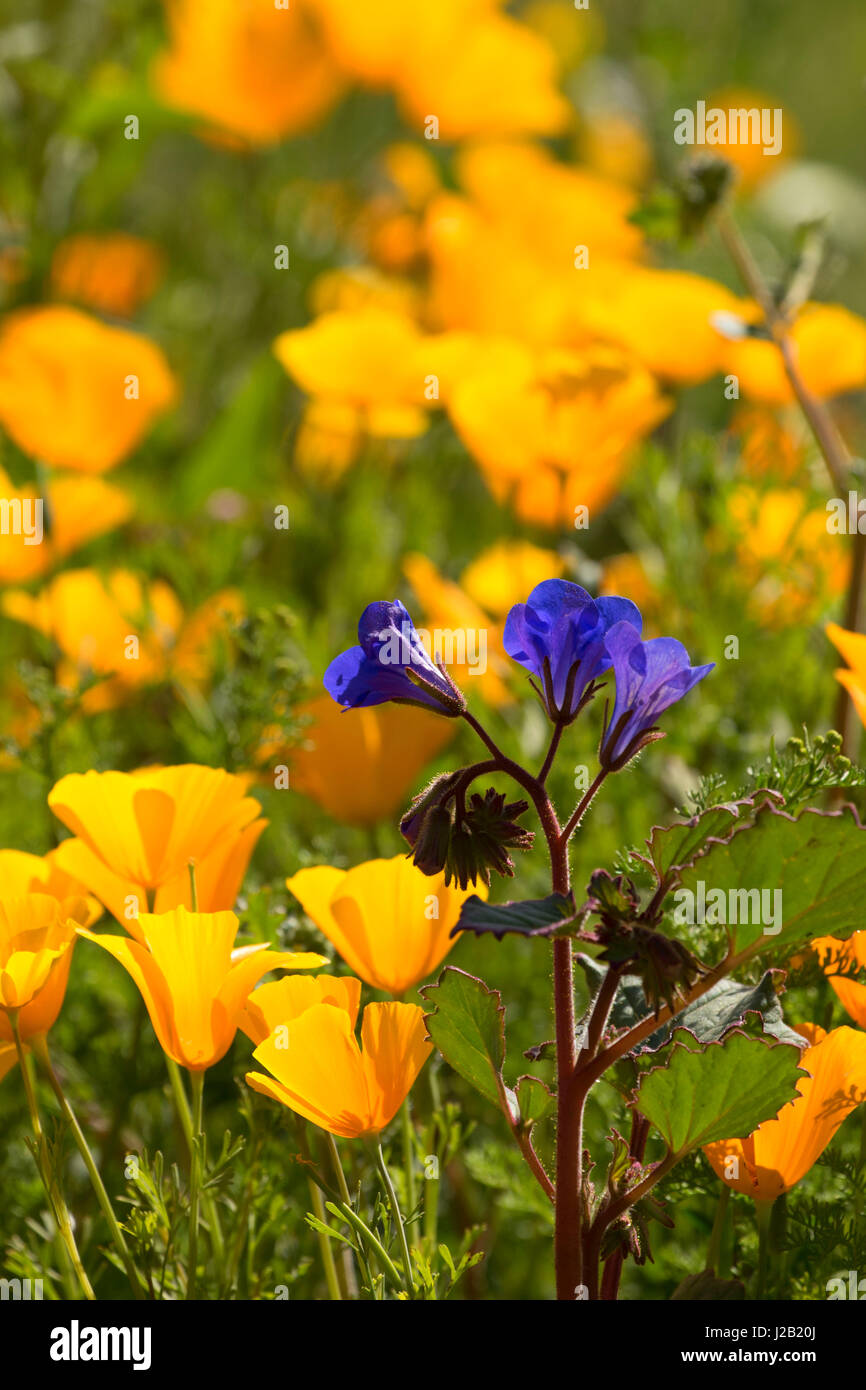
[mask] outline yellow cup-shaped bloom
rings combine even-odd
[[[302,870],[287,880],[287,885],[308,914],[356,974],[371,986],[399,997],[429,976],[444,958],[452,945],[450,934],[465,900],[473,893],[487,897],[483,883],[461,891],[455,884],[445,887],[444,874],[427,876],[402,854],[390,859],[371,860],[346,871],[326,865]]]
[[[503,620],[514,605],[525,600],[525,596],[542,581],[563,576],[565,566],[562,558],[555,552],[522,540],[504,540],[485,549],[464,571],[461,577],[461,588],[486,611]]]
[[[234,912],[192,913],[181,907],[162,914],[142,914],[137,921],[141,940],[94,934],[81,928],[80,933],[113,955],[125,967],[140,991],[162,1049],[179,1064],[193,1071],[205,1070],[224,1057],[234,1039],[248,995],[262,976],[274,969],[312,969],[327,963],[325,957],[314,953],[290,953],[269,950],[265,944],[232,951],[239,924]]]
[[[704,1150],[716,1174],[732,1189],[761,1201],[771,1201],[796,1185],[815,1163],[849,1113],[866,1098],[866,1034],[844,1026],[827,1032],[815,1025],[797,1025],[797,1031],[809,1041],[799,1063],[810,1075],[798,1080],[798,1099],[785,1105],[776,1118],[760,1125],[749,1137],[715,1142]],[[737,1160],[735,1176],[732,1158]]]
[[[311,1007],[320,1004],[326,1004],[346,1010],[354,1030],[360,1006],[361,982],[356,977],[323,975],[311,976],[290,975],[260,986],[249,996],[240,1019],[240,1027],[256,1045],[263,1043],[267,1038]]]
[[[248,779],[217,769],[190,764],[125,773],[117,772],[71,774],[61,779],[48,795],[49,806],[76,838],[63,842],[55,854],[58,865],[86,885],[126,928],[141,939],[134,922],[149,893],[155,894],[154,905],[158,911],[191,904],[189,864],[195,865],[198,908],[208,913],[233,906],[255,843],[267,823],[260,815],[260,803],[246,794]]]
[[[77,929],[91,916],[87,899],[72,897],[61,902],[45,893],[27,893],[0,899],[0,1040],[11,1041],[14,1036],[9,1014],[17,1011],[18,1025],[22,1038],[47,1032],[56,1019],[63,1001]]]
[[[292,789],[307,795],[338,821],[353,825],[372,825],[404,808],[410,791],[425,766],[455,735],[450,722],[414,706],[393,704],[344,711],[326,694],[299,708],[298,714],[312,716],[312,721],[303,731],[303,744],[281,752],[279,757],[290,765]],[[262,759],[273,756],[275,746],[266,742],[262,750]]]
[[[4,470],[0,467],[0,496],[8,501],[13,518],[20,517],[20,524],[0,534],[0,582],[26,582],[44,575],[59,561],[90,540],[120,525],[130,514],[133,505],[123,491],[99,477],[69,475],[53,477],[47,485],[15,487]]]
[[[156,418],[174,403],[178,390],[162,351],[146,338],[123,329],[108,326],[78,310],[60,305],[23,309],[7,317],[0,330],[0,423],[23,451],[54,466],[98,473],[113,467],[136,448]]]
[[[386,1127],[402,1104],[433,1047],[427,1040],[422,1010],[414,1005],[391,1002],[369,1004],[363,1014],[360,1049],[354,1034],[354,1022],[348,1009],[327,1003],[314,1004],[257,1047],[253,1057],[272,1074],[249,1072],[245,1079],[254,1088],[335,1135],[350,1138],[376,1134]]]
[[[866,969],[866,931],[859,931],[843,942],[831,937],[814,939],[812,949],[818,954],[821,965],[833,989],[849,1016],[862,1028],[866,1028],[866,984],[859,984],[856,979],[847,977]],[[862,719],[866,717],[858,704],[858,711]],[[863,702],[866,707],[866,691],[863,691]],[[859,634],[845,634],[855,637]]]

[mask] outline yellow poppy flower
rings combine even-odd
[[[25,582],[45,574],[59,561],[90,540],[127,521],[132,509],[131,501],[121,489],[99,477],[69,475],[52,478],[47,486],[37,490],[32,484],[16,490],[4,471],[0,468],[0,494],[14,506],[17,500],[28,523],[19,533],[0,534],[0,582]],[[35,504],[41,500],[41,540],[33,544],[34,526],[38,513]]]
[[[573,269],[574,249],[564,235],[589,249],[589,272],[595,260],[634,260],[642,254],[644,236],[628,219],[638,203],[634,192],[591,171],[558,161],[542,147],[523,142],[499,141],[463,149],[456,159],[457,178],[475,206],[505,236],[526,248],[546,267],[553,271],[559,268],[582,283],[586,272]]]
[[[742,301],[722,285],[690,272],[633,267],[623,262],[597,287],[591,282],[580,314],[585,328],[634,355],[647,369],[664,380],[688,385],[698,383],[723,370],[736,370],[726,364],[732,346],[715,327],[715,315],[723,313],[742,317]]]
[[[775,488],[764,492],[745,484],[732,491],[728,506],[736,537],[738,569],[750,591],[749,606],[760,620],[778,626],[790,623],[844,591],[848,572],[848,560],[836,537],[827,532],[827,514],[822,508],[810,508],[799,488]]]
[[[354,1030],[360,1006],[361,982],[356,977],[323,975],[312,976],[290,975],[260,986],[249,996],[240,1019],[240,1027],[257,1046],[279,1029],[316,1004],[326,1004],[346,1010]]]
[[[0,898],[0,1040],[15,1041],[9,1011],[18,1011],[18,1028],[23,1039],[44,1033],[53,1025],[63,1002],[77,929],[91,917],[86,899],[71,897],[62,902],[44,893],[38,892]]]
[[[659,424],[672,408],[649,373],[611,349],[598,348],[582,353],[548,353],[539,360],[515,347],[508,371],[502,359],[494,372],[481,368],[457,386],[448,410],[458,433],[479,464],[495,498],[509,502],[522,518],[550,526],[576,523],[576,507],[588,507],[589,515],[608,504],[627,468],[632,447]]]
[[[124,329],[106,325],[75,308],[57,305],[23,309],[7,317],[0,328],[0,423],[22,451],[53,466],[98,473],[114,467],[137,447],[156,419],[176,401],[177,386],[161,350],[148,339]]]
[[[866,986],[837,972],[844,971],[853,973],[866,968],[866,931],[854,932],[845,942],[831,937],[814,939],[812,949],[818,953],[820,961],[833,989],[849,1016],[862,1028],[866,1027]]]
[[[569,117],[569,106],[556,90],[557,64],[554,50],[544,39],[510,17],[497,13],[499,0],[441,0],[434,6],[409,8],[399,0],[378,0],[373,17],[350,0],[307,0],[323,23],[330,49],[349,76],[368,85],[393,88],[406,119],[421,129],[432,112],[438,118],[440,139],[453,141],[480,135],[527,133],[551,134],[563,128]]]
[[[283,333],[274,343],[274,351],[286,371],[316,400],[349,412],[357,429],[374,437],[412,437],[424,432],[427,422],[424,406],[424,378],[419,357],[423,336],[411,319],[401,313],[371,306],[357,311],[337,311],[322,316],[308,327]]]
[[[303,731],[301,745],[287,750],[265,746],[262,756],[270,758],[277,754],[290,766],[290,784],[293,790],[310,797],[334,819],[350,825],[373,825],[405,808],[409,794],[425,766],[455,735],[450,722],[409,705],[387,704],[374,707],[344,711],[326,694],[298,708],[297,714],[311,716],[312,722]]]
[[[81,927],[78,933],[103,948],[123,965],[139,989],[162,1049],[176,1062],[192,1071],[203,1071],[220,1060],[232,1044],[248,996],[260,978],[273,969],[311,969],[327,963],[326,958],[317,954],[272,951],[264,944],[232,950],[240,922],[233,912],[193,913],[180,906],[163,914],[141,914],[138,920],[138,939],[95,934]]]
[[[761,1201],[772,1201],[795,1186],[816,1162],[848,1114],[866,1098],[866,1034],[845,1026],[826,1032],[817,1025],[797,1025],[796,1031],[806,1038],[809,1044],[803,1053],[799,1064],[809,1075],[798,1080],[798,1099],[784,1106],[775,1119],[763,1123],[747,1138],[724,1140],[706,1146],[704,1150],[716,1174],[732,1189]],[[726,1176],[725,1167],[732,1158],[738,1161],[737,1176]]]
[[[820,398],[827,398],[862,388],[866,383],[866,321],[840,305],[809,303],[801,308],[788,334],[800,375],[807,389]],[[790,404],[795,398],[786,374],[781,351],[771,340],[745,337],[731,341],[723,340],[722,370],[738,377],[740,392],[752,399],[771,405]],[[747,323],[761,321],[760,309],[750,301],[743,301],[734,312]]]
[[[49,793],[48,805],[75,837],[62,843],[55,852],[57,864],[89,889],[136,938],[142,940],[136,919],[151,893],[158,913],[191,903],[188,863],[195,863],[198,908],[207,913],[233,906],[256,841],[266,825],[259,802],[246,795],[248,779],[217,769],[190,764],[127,772],[90,772],[63,777]]]
[[[115,232],[95,235],[82,234],[66,238],[56,249],[51,264],[51,290],[57,298],[73,300],[104,314],[128,317],[155,292],[164,272],[164,258],[158,247],[145,239],[125,233]]]
[[[461,588],[484,610],[503,620],[514,605],[525,600],[526,595],[544,579],[561,577],[565,571],[565,565],[558,553],[522,540],[504,540],[494,544],[481,553],[464,570],[460,579]]]
[[[173,590],[162,580],[147,581],[127,570],[115,570],[104,576],[92,569],[63,570],[38,594],[9,590],[0,601],[3,612],[54,639],[62,654],[56,673],[57,685],[75,691],[83,678],[92,675],[106,677],[82,695],[82,708],[90,714],[122,704],[135,689],[174,677],[182,684],[201,685],[209,672],[214,645],[240,613],[242,601],[230,590],[211,597],[185,620],[182,605]]]
[[[348,1138],[378,1134],[391,1121],[408,1094],[433,1045],[426,1041],[422,1009],[412,1004],[391,1003],[370,1003],[363,1013],[360,1048],[354,1036],[354,1024],[349,1010],[326,1003],[315,1004],[287,1023],[285,1037],[271,1035],[256,1048],[254,1057],[271,1075],[251,1071],[245,1076],[249,1085],[335,1135]]]
[[[0,850],[0,896],[4,898],[21,896],[34,893],[47,895],[61,902],[68,899],[85,899],[88,909],[86,918],[76,917],[82,926],[90,926],[103,914],[102,904],[94,897],[89,895],[86,886],[69,874],[58,861],[58,850],[53,850],[41,857],[27,852],[10,849]]]
[[[399,997],[428,977],[446,956],[453,943],[450,936],[464,902],[473,892],[486,899],[487,891],[482,883],[460,890],[454,883],[446,888],[443,874],[426,876],[405,856],[367,861],[346,871],[324,865],[301,870],[285,882],[310,918],[334,946],[356,975],[373,987]]]
[[[216,133],[223,132],[244,144],[265,145],[310,128],[330,109],[344,86],[333,61],[310,18],[309,7],[295,0],[289,6],[277,8],[272,0],[209,0],[206,7],[194,0],[168,0],[167,9],[171,46],[157,58],[152,77],[158,94],[166,104],[203,118]]]

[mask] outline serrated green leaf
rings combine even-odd
[[[447,1061],[473,1087],[504,1110],[514,1122],[520,1118],[515,1096],[505,1085],[502,1075],[505,1053],[504,1008],[498,991],[488,989],[482,981],[450,965],[444,971],[435,985],[428,985],[419,991],[426,1001],[434,1005],[433,1012],[424,1016],[428,1033]]]
[[[688,1005],[656,1030],[641,1046],[650,1051],[665,1045],[677,1027],[685,1027],[701,1042],[716,1042],[733,1027],[745,1023],[749,1014],[760,1013],[764,1033],[795,1046],[804,1046],[804,1040],[785,1022],[780,1001],[774,987],[772,970],[768,970],[756,984],[742,983],[729,979],[722,979],[697,1000]],[[631,1028],[652,1012],[646,1002],[641,979],[634,975],[624,975],[619,983],[611,1012],[611,1023],[618,1028]],[[583,969],[593,992],[598,988],[607,971],[586,955],[577,955],[576,960]]]
[[[517,1099],[522,1124],[528,1129],[552,1111],[555,1105],[555,1098],[545,1083],[536,1077],[525,1075],[519,1078],[516,1084],[514,1093]]]
[[[570,898],[558,893],[552,893],[545,898],[500,904],[490,904],[474,894],[464,903],[454,932],[468,930],[478,934],[492,933],[498,940],[508,933],[547,937],[571,933],[571,925],[575,919],[575,907]]]
[[[680,888],[696,893],[698,882],[703,880],[707,891],[720,889],[725,895],[730,936],[735,953],[785,949],[827,934],[845,939],[862,925],[862,906],[866,892],[866,832],[850,808],[834,813],[806,810],[797,819],[766,806],[752,825],[723,844],[712,845],[706,855],[680,875]],[[731,917],[756,916],[754,894],[764,890],[781,892],[781,929],[764,931],[772,923],[731,921]],[[748,904],[742,893],[753,894]]]
[[[729,1033],[724,1041],[696,1048],[693,1036],[678,1029],[670,1045],[668,1063],[643,1075],[636,1097],[637,1108],[659,1131],[672,1154],[679,1156],[717,1140],[747,1136],[761,1123],[776,1116],[783,1105],[797,1096],[800,1050],[789,1044],[772,1045],[739,1032]]]

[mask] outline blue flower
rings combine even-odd
[[[599,757],[602,768],[613,772],[626,765],[643,746],[664,735],[654,725],[657,717],[689,691],[712,670],[715,663],[692,667],[685,647],[676,639],[665,636],[642,642],[639,634],[629,622],[619,622],[608,631],[606,641],[612,660],[616,681],[616,693],[613,711],[602,735]]]
[[[381,601],[370,604],[361,615],[358,628],[359,645],[341,653],[328,667],[323,682],[325,688],[335,701],[346,709],[392,702],[416,704],[456,718],[464,711],[465,703],[462,694],[443,668],[435,664],[427,654],[407,609],[400,601]]]
[[[639,640],[642,626],[641,615],[635,604],[624,598],[608,597],[595,600],[577,584],[561,579],[542,581],[534,588],[525,604],[518,604],[509,612],[504,631],[504,648],[510,656],[539,679],[542,689],[535,686],[551,718],[557,723],[570,723],[596,691],[595,680],[611,668],[611,658],[606,645],[606,633],[615,624],[630,627]]]

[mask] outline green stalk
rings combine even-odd
[[[770,1229],[773,1205],[772,1201],[756,1200],[755,1204],[759,1246],[755,1299],[764,1299],[766,1292],[769,1270],[770,1240]]]
[[[339,1284],[331,1239],[322,1230],[316,1230],[317,1237],[330,1299],[334,1301],[342,1301],[342,1295]],[[321,1191],[312,1179],[308,1179],[308,1183],[313,1210],[316,1219],[326,1225],[326,1212]]]
[[[414,1148],[410,1100],[408,1094],[400,1110],[403,1148],[403,1154],[408,1210],[410,1215],[414,1212],[418,1201],[415,1169]]]
[[[716,1274],[720,1274],[721,1262],[721,1252],[723,1236],[730,1198],[730,1188],[723,1183],[716,1209],[707,1255],[707,1268],[711,1270]]]
[[[203,1105],[204,1071],[192,1071],[190,1077],[193,1104],[192,1109],[192,1141],[190,1179],[189,1244],[186,1298],[191,1301],[195,1297],[197,1273],[199,1192],[200,1188],[204,1138],[203,1133]]]
[[[89,1175],[95,1193],[108,1225],[136,1299],[143,1299],[147,1294],[129,1250],[86,1138],[52,1064],[46,1036],[42,1034],[33,1037],[33,1045],[59,1103],[63,1116],[70,1128]]]
[[[85,1298],[89,1301],[95,1301],[95,1294],[83,1265],[77,1246],[68,1209],[60,1187],[59,1178],[52,1171],[46,1138],[41,1122],[29,1055],[23,1049],[18,1022],[18,1011],[9,1011],[11,1025],[33,1130],[38,1149],[37,1166],[59,1232]]]
[[[391,1177],[386,1165],[380,1141],[376,1141],[376,1154],[377,1164],[387,1193],[393,1221],[397,1229],[401,1250],[401,1257],[404,1269],[406,1288],[410,1299],[414,1299],[414,1291],[411,1260],[404,1223]]]

